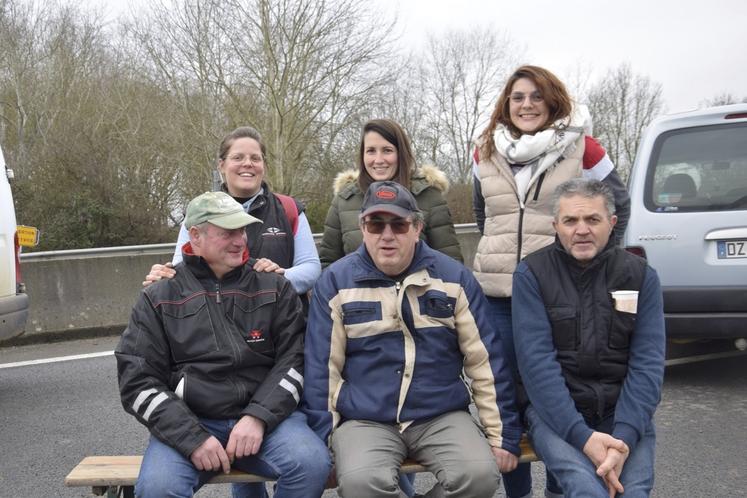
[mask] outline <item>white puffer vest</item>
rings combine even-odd
[[[530,182],[523,204],[520,200],[517,185],[511,169],[504,157],[497,153],[489,157],[480,156],[478,168],[482,194],[485,200],[485,220],[484,233],[479,242],[473,266],[475,276],[480,283],[485,294],[494,297],[511,297],[512,275],[519,261],[529,254],[553,242],[555,233],[552,224],[552,202],[554,189],[564,181],[581,176],[585,143],[583,133],[574,144],[568,147],[563,156],[544,171],[536,173]],[[485,149],[478,143],[481,152]]]

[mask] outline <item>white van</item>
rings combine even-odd
[[[1,149],[0,152],[0,311],[0,341],[19,335],[24,331],[28,315],[29,302],[20,279],[19,246],[14,205],[9,182],[9,171],[6,166]]]
[[[658,273],[663,289],[667,334],[671,338],[747,338],[747,104],[735,104],[657,118],[648,128],[641,140],[629,182],[631,213],[625,236],[625,245],[633,252],[645,257]]]

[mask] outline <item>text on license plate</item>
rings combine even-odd
[[[738,240],[721,241],[717,241],[717,255],[718,259],[747,258],[747,239],[736,239]]]

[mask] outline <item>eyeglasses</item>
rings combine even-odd
[[[519,92],[512,93],[510,96],[511,102],[518,104],[523,103],[528,96],[532,103],[539,103],[545,101],[542,95],[539,91],[535,91],[527,95],[523,93]]]
[[[363,221],[366,231],[372,234],[382,234],[388,224],[391,228],[392,232],[396,234],[403,234],[408,232],[412,223],[412,222],[402,218],[396,218],[387,221],[376,219],[371,219]]]
[[[264,158],[260,155],[247,155],[238,153],[228,156],[228,160],[232,162],[239,163],[243,163],[247,159],[253,164],[261,164],[264,162]]]

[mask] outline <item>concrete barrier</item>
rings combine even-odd
[[[138,246],[70,251],[56,251],[33,253],[21,256],[21,271],[30,301],[29,317],[24,334],[13,341],[22,343],[98,334],[119,333],[126,325],[131,309],[137,298],[143,278],[154,263],[168,261],[173,254],[173,244],[161,244],[149,246]]]
[[[29,318],[24,335],[3,344],[19,344],[94,335],[121,333],[126,325],[132,308],[141,289],[142,280],[154,263],[161,263],[172,259],[174,244],[150,245],[64,251],[39,252],[21,255],[21,270],[30,300]],[[457,225],[457,234],[466,265],[471,267],[480,234],[474,224]],[[314,239],[319,243],[321,235],[317,234]]]

